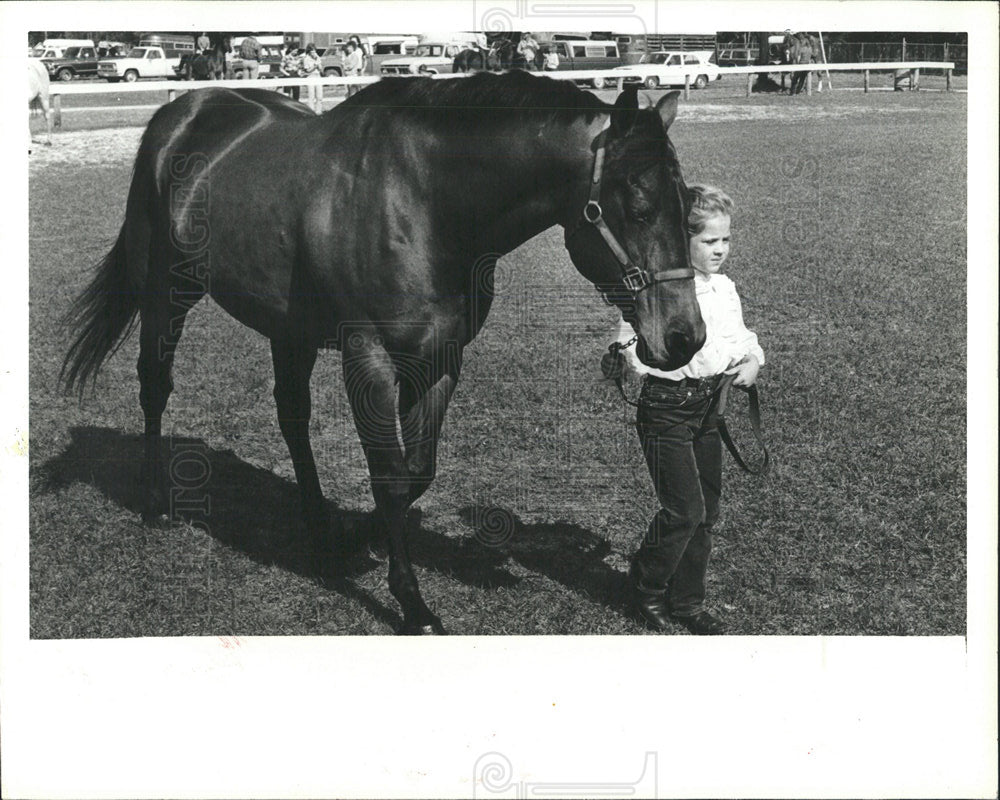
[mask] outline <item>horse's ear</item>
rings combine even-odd
[[[668,129],[675,120],[678,110],[679,100],[681,93],[678,91],[672,91],[664,95],[657,104],[656,108],[662,120],[665,129]]]
[[[638,101],[638,90],[636,86],[629,86],[622,91],[615,102],[611,117],[611,133],[615,136],[626,135],[633,125],[639,110]]]

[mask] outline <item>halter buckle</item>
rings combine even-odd
[[[630,265],[623,269],[622,281],[626,288],[635,295],[650,285],[646,278],[645,274],[635,266]]]
[[[583,210],[584,219],[588,222],[595,225],[602,220],[603,212],[598,200],[590,200],[585,206]]]

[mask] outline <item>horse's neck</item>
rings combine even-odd
[[[568,126],[540,123],[537,127],[511,131],[515,146],[512,153],[498,161],[496,151],[482,153],[483,175],[468,177],[470,185],[489,186],[489,190],[464,196],[465,212],[475,219],[477,244],[499,254],[507,253],[539,233],[557,224],[566,225],[581,214],[585,204],[594,161],[593,142],[607,118],[603,115],[588,123],[581,121]],[[490,143],[490,137],[483,137],[484,143]]]

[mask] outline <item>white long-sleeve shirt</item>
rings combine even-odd
[[[721,274],[705,275],[698,273],[695,278],[696,294],[702,317],[706,326],[706,342],[685,367],[670,371],[662,371],[648,366],[639,360],[634,344],[623,351],[627,366],[634,373],[640,375],[648,374],[673,380],[710,377],[721,373],[747,355],[754,355],[762,367],[765,363],[764,354],[754,333],[744,326],[741,303],[735,285],[731,279]],[[636,334],[631,326],[623,318],[618,324],[617,341],[624,344]]]

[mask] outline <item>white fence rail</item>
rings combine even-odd
[[[179,92],[211,87],[247,88],[251,86],[278,91],[289,87],[316,88],[331,86],[363,86],[380,81],[379,77],[366,76],[352,77],[331,76],[319,78],[290,78],[246,80],[196,81],[167,80],[126,83],[51,84],[50,92],[54,102],[54,124],[58,127],[61,123],[61,97],[75,95],[147,93],[161,91],[168,92],[168,100],[173,100]],[[717,68],[721,75],[747,75],[746,94],[750,96],[753,76],[757,74],[807,72],[864,72],[864,90],[868,92],[870,73],[879,71],[906,72],[910,82],[910,88],[918,88],[920,70],[944,70],[946,78],[946,90],[951,91],[951,80],[954,62],[869,62],[846,64],[778,65]],[[628,72],[618,69],[571,70],[535,73],[554,79],[591,82],[596,78],[609,87],[617,86]],[[474,73],[441,73],[428,76],[437,79],[462,78]],[[700,71],[684,75],[685,98],[689,96],[691,84]],[[807,81],[807,94],[812,92],[811,74]],[[319,111],[318,104],[313,103],[314,110]]]

